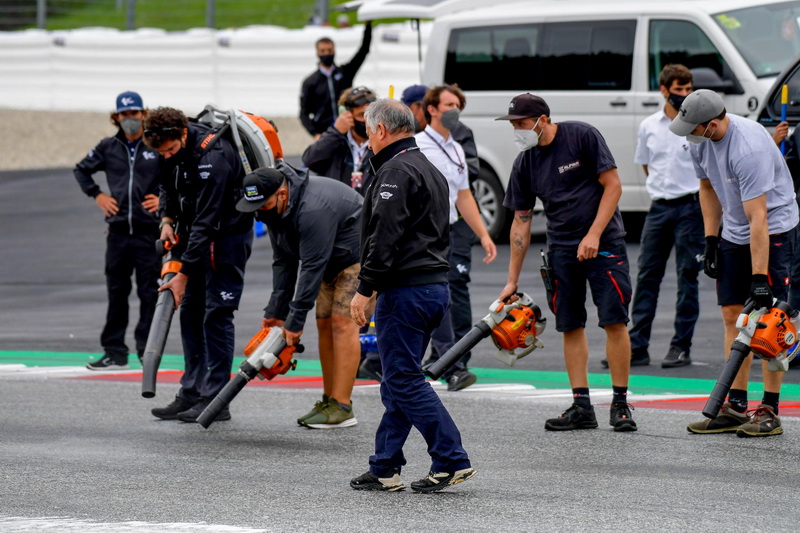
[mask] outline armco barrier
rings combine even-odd
[[[148,107],[171,105],[193,114],[208,103],[239,108],[271,116],[297,116],[301,82],[316,66],[314,43],[321,35],[330,36],[336,43],[337,63],[347,62],[360,45],[364,26],[343,29],[313,27],[297,30],[266,26],[231,30],[194,29],[184,32],[170,32],[147,28],[126,32],[105,28],[86,28],[81,30],[48,32],[39,30],[0,33],[0,105],[15,109],[107,111],[115,95],[124,90],[135,90],[141,93]],[[390,83],[396,86],[396,98],[405,86],[419,82],[419,72],[416,31],[408,23],[375,26],[371,51],[355,80],[356,84],[368,86],[386,97]],[[431,25],[422,23],[423,51]]]

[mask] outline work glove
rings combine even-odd
[[[719,261],[719,238],[716,236],[705,236],[706,242],[704,257],[704,271],[706,275],[713,279],[717,279],[718,275]]]
[[[760,309],[761,308],[772,309],[773,297],[769,284],[767,275],[763,274],[756,274],[751,277],[750,299],[756,304],[756,308]]]

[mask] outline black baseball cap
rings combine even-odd
[[[243,181],[244,195],[236,205],[236,209],[241,212],[254,212],[264,205],[269,198],[280,188],[284,180],[283,174],[278,169],[262,167],[245,176]]]
[[[550,116],[550,109],[546,102],[541,98],[530,93],[526,93],[517,96],[512,99],[508,106],[508,114],[497,118],[494,120],[517,120],[532,117],[540,117],[541,115]]]

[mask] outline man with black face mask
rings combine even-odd
[[[298,424],[313,429],[328,429],[355,426],[357,422],[352,406],[351,395],[360,359],[359,327],[350,318],[349,304],[356,292],[360,270],[359,247],[362,197],[349,187],[325,177],[311,176],[280,161],[276,168],[262,168],[244,177],[244,195],[236,206],[239,211],[255,213],[257,218],[267,225],[273,252],[273,289],[262,320],[262,327],[282,326],[287,344],[294,345],[300,341],[308,311],[315,306],[319,341],[319,351],[323,377],[323,396],[309,412],[297,419]]]
[[[146,117],[144,141],[162,156],[161,185],[161,239],[176,244],[176,232],[180,237],[182,267],[178,274],[159,289],[171,290],[180,309],[181,336],[184,350],[185,369],[177,399],[165,407],[152,409],[152,414],[159,418],[194,422],[211,401],[229,381],[233,358],[235,334],[233,320],[243,289],[245,266],[251,252],[253,237],[253,215],[236,211],[235,206],[242,193],[243,166],[237,150],[227,136],[211,133],[208,126],[190,122],[181,111],[171,108],[157,108]],[[216,421],[231,419],[227,407],[217,416]]]
[[[700,183],[694,173],[688,142],[685,138],[673,135],[669,130],[669,125],[676,116],[685,97],[692,92],[692,73],[684,65],[672,64],[664,66],[659,76],[660,92],[666,101],[663,108],[640,123],[635,161],[642,165],[647,176],[646,186],[652,200],[641,235],[641,249],[638,261],[638,273],[631,314],[631,366],[649,365],[650,357],[648,351],[651,329],[655,316],[660,286],[670,254],[674,247],[678,288],[674,322],[674,333],[667,353],[661,364],[663,368],[681,367],[691,364],[690,351],[695,325],[699,315],[698,274],[702,265],[700,261],[704,250],[703,221],[698,194]]]
[[[85,365],[91,370],[112,370],[128,368],[128,347],[124,344],[129,314],[128,298],[132,288],[131,277],[135,270],[137,291],[140,302],[139,320],[134,331],[137,354],[142,357],[156,303],[160,260],[153,247],[159,233],[156,212],[159,204],[158,193],[158,179],[159,171],[158,154],[142,144],[143,121],[147,114],[139,94],[128,91],[117,96],[115,112],[111,114],[111,122],[119,128],[115,136],[103,139],[74,169],[74,175],[84,193],[93,198],[106,217],[108,225],[105,275],[107,280],[108,304],[106,323],[100,338],[104,353],[103,358]],[[100,171],[104,171],[110,192],[105,194],[91,176]]]
[[[335,44],[329,37],[323,37],[316,42],[317,56],[319,60],[318,69],[306,78],[303,82],[300,95],[300,119],[303,125],[315,141],[331,126],[339,115],[337,103],[338,96],[345,89],[353,86],[353,80],[369,52],[372,36],[372,29],[371,22],[366,21],[361,46],[349,63],[340,66],[335,64]]]
[[[317,141],[308,147],[303,154],[302,161],[315,174],[335,179],[344,183],[363,195],[374,176],[369,161],[373,154],[368,145],[364,113],[370,103],[375,101],[376,97],[375,93],[366,87],[346,88],[339,100],[339,104],[344,110],[338,117],[333,125],[322,134]]]

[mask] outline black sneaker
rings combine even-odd
[[[650,364],[650,359],[649,354],[647,350],[641,350],[633,349],[631,355],[631,360],[630,367],[639,366],[646,366]],[[601,359],[601,365],[605,368],[609,367],[607,359]]]
[[[202,399],[193,405],[188,409],[177,414],[177,419],[184,422],[191,423],[195,423],[200,415],[211,402],[213,399]],[[231,415],[228,406],[225,406],[220,412],[214,420],[217,421],[226,421],[231,419]]]
[[[557,418],[547,419],[545,425],[545,429],[552,431],[562,431],[580,429],[593,429],[598,427],[598,425],[593,407],[587,410],[574,403]]]
[[[399,474],[395,473],[392,477],[386,478],[380,478],[368,470],[367,472],[351,480],[350,483],[351,488],[357,490],[386,491],[390,492],[401,491],[406,488],[401,481]]]
[[[96,371],[111,370],[124,370],[129,368],[127,356],[119,356],[105,355],[99,360],[85,365],[87,369]]]
[[[165,407],[155,408],[151,410],[151,413],[158,418],[166,420],[176,420],[178,414],[192,407],[195,402],[178,397],[176,397],[174,401]]]
[[[672,345],[661,364],[661,368],[671,368],[691,365],[690,355],[688,351]]]
[[[365,358],[364,361],[359,365],[357,377],[364,379],[371,379],[380,382],[382,379],[382,369],[379,362],[377,363]]]
[[[420,480],[411,483],[411,487],[413,491],[427,493],[440,491],[447,487],[460,483],[469,479],[476,474],[476,470],[472,468],[466,468],[452,473],[444,472],[429,472],[428,476]]]
[[[625,402],[616,402],[611,404],[610,417],[610,425],[614,426],[614,431],[619,432],[629,432],[638,430],[635,422],[632,418],[631,410],[634,407]]]
[[[477,380],[477,376],[473,373],[465,369],[463,370],[458,370],[451,376],[447,380],[447,391],[460,391],[474,384]]]

